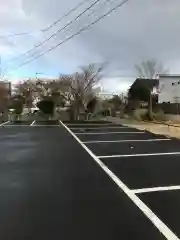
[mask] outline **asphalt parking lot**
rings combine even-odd
[[[56,121],[36,122],[8,122],[0,126],[0,147],[1,151],[0,172],[0,236],[2,240],[37,239],[90,239],[126,239],[147,239],[151,240],[168,239],[172,240],[180,238],[180,209],[179,205],[180,195],[180,141],[173,139],[168,139],[163,136],[157,135],[127,127],[106,122],[95,121],[87,122],[80,121],[74,122],[60,122]]]
[[[180,141],[173,139],[169,139],[163,136],[141,131],[127,127],[105,123],[106,124],[73,124],[69,123],[67,125],[70,129],[80,140],[84,144],[114,173],[116,177],[122,181],[128,188],[128,189],[142,200],[162,222],[170,230],[176,235],[166,235],[167,239],[178,239],[180,236],[180,230],[179,226],[180,218],[180,209],[179,205],[180,195],[180,176],[179,172],[180,168]],[[165,230],[164,226],[161,225],[161,231]]]

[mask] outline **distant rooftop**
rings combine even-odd
[[[146,78],[136,78],[136,79],[133,84],[137,84],[138,82],[142,82],[150,87],[157,86],[159,84],[159,80],[155,78],[154,79]]]
[[[157,76],[162,77],[167,78],[165,77],[170,78],[168,77],[180,78],[180,74],[160,74]]]

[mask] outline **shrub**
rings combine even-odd
[[[165,117],[164,114],[163,110],[160,109],[159,111],[153,112],[153,119],[156,120],[163,121]]]
[[[88,102],[87,107],[87,113],[93,113],[95,109],[97,102],[97,98],[95,97],[90,101]]]
[[[14,121],[20,120],[22,112],[23,112],[23,102],[20,100],[16,99],[12,101],[11,100],[11,105],[9,106],[9,110],[11,115],[11,119]]]
[[[38,101],[37,107],[45,114],[49,115],[53,115],[54,109],[54,102],[50,100],[43,100],[39,102]]]
[[[133,111],[133,116],[136,120],[140,121],[149,119],[148,118],[148,110],[146,109],[137,109]]]

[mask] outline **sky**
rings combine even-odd
[[[144,60],[155,58],[159,62],[171,73],[180,73],[180,0],[130,0],[119,9],[90,28],[52,51],[35,60],[30,63],[16,69],[16,67],[27,61],[32,59],[32,54],[20,55],[41,42],[63,27],[92,4],[96,0],[86,0],[82,6],[70,15],[51,28],[49,31],[43,32],[41,30],[46,28],[73,8],[83,0],[5,0],[0,0],[0,45],[1,67],[6,77],[14,82],[25,77],[35,77],[37,72],[42,74],[42,76],[57,76],[60,74],[68,74],[78,71],[80,67],[92,63],[101,63],[106,62],[107,66],[103,76],[102,84],[104,91],[117,92],[127,91],[127,89],[137,76],[134,65],[139,63]],[[122,1],[120,0],[100,0],[94,6],[71,25],[37,49],[33,56],[46,52],[50,48],[64,40],[79,30]],[[27,31],[29,34],[20,36],[8,37],[6,36],[15,33],[22,33]]]

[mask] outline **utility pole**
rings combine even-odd
[[[2,63],[1,54],[0,57],[0,80],[2,80]]]

